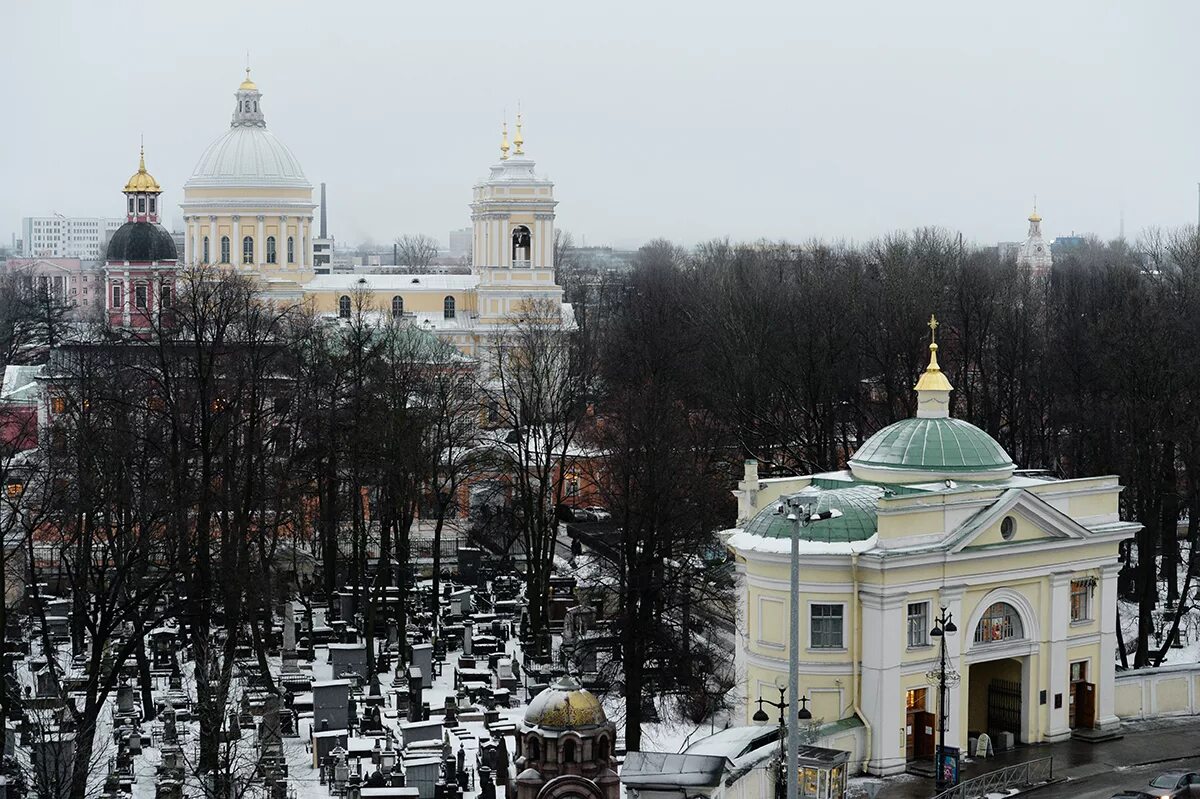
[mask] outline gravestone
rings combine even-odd
[[[270,694],[265,698],[263,718],[258,730],[259,755],[260,759],[281,757],[283,753],[282,739],[280,697],[276,694]]]
[[[424,681],[421,669],[415,666],[410,666],[408,670],[408,686],[409,692],[408,701],[409,719],[415,721],[425,720],[422,714],[423,702],[423,687]]]
[[[344,730],[348,728],[349,714],[349,700],[351,684],[349,680],[340,679],[313,683],[313,725],[319,729],[324,722],[330,730]]]
[[[336,679],[347,679],[352,673],[361,685],[367,682],[368,676],[368,662],[366,644],[330,643],[329,648],[329,661],[332,667],[333,674]]]
[[[417,644],[412,647],[412,665],[420,670],[422,688],[427,689],[432,688],[433,668],[433,646],[429,644]],[[410,680],[412,675],[410,671]]]
[[[281,611],[282,621],[282,673],[287,674],[299,672],[298,661],[296,627],[295,623],[296,603],[289,600],[282,603]]]
[[[473,651],[472,646],[473,630],[475,623],[473,619],[467,618],[463,620],[463,643],[462,650],[464,655],[472,655]]]

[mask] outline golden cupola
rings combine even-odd
[[[162,193],[162,189],[153,176],[148,173],[145,164],[143,147],[140,154],[138,171],[130,177],[122,192],[126,193],[157,194]]]

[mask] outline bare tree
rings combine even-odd
[[[520,535],[526,561],[526,593],[531,629],[539,648],[545,649],[549,622],[547,597],[558,524],[557,509],[566,496],[566,470],[573,458],[587,414],[587,400],[595,370],[595,358],[586,341],[562,326],[559,307],[553,302],[536,300],[528,302],[510,322],[510,329],[492,346],[481,389],[503,434],[494,438],[490,446],[496,467],[512,482],[512,519]]]
[[[399,264],[418,271],[426,269],[438,255],[439,247],[437,240],[424,234],[405,234],[395,239]]]

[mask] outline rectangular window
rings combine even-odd
[[[810,643],[812,649],[844,649],[843,638],[843,606],[839,604],[812,604],[810,608],[811,625],[810,636]]]
[[[1091,580],[1071,580],[1070,592],[1071,621],[1075,622],[1091,620]]]
[[[122,286],[118,284],[112,285],[112,307],[119,308],[122,306],[123,298],[123,293]]]
[[[928,618],[929,614],[929,602],[919,602],[917,603],[909,603],[907,607],[907,633],[908,647],[911,648],[927,646],[929,642],[928,636],[929,628]]]
[[[135,287],[135,306],[140,309],[145,309],[147,306],[147,288],[145,284],[140,284]]]

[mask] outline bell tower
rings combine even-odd
[[[561,306],[562,291],[555,281],[554,244],[555,201],[552,181],[535,174],[535,162],[525,154],[522,117],[518,112],[515,133],[510,147],[507,126],[503,126],[499,160],[491,168],[487,178],[474,186],[471,206],[473,227],[472,268],[478,279],[478,316],[482,324],[502,324],[522,310],[529,299],[548,299]]]

